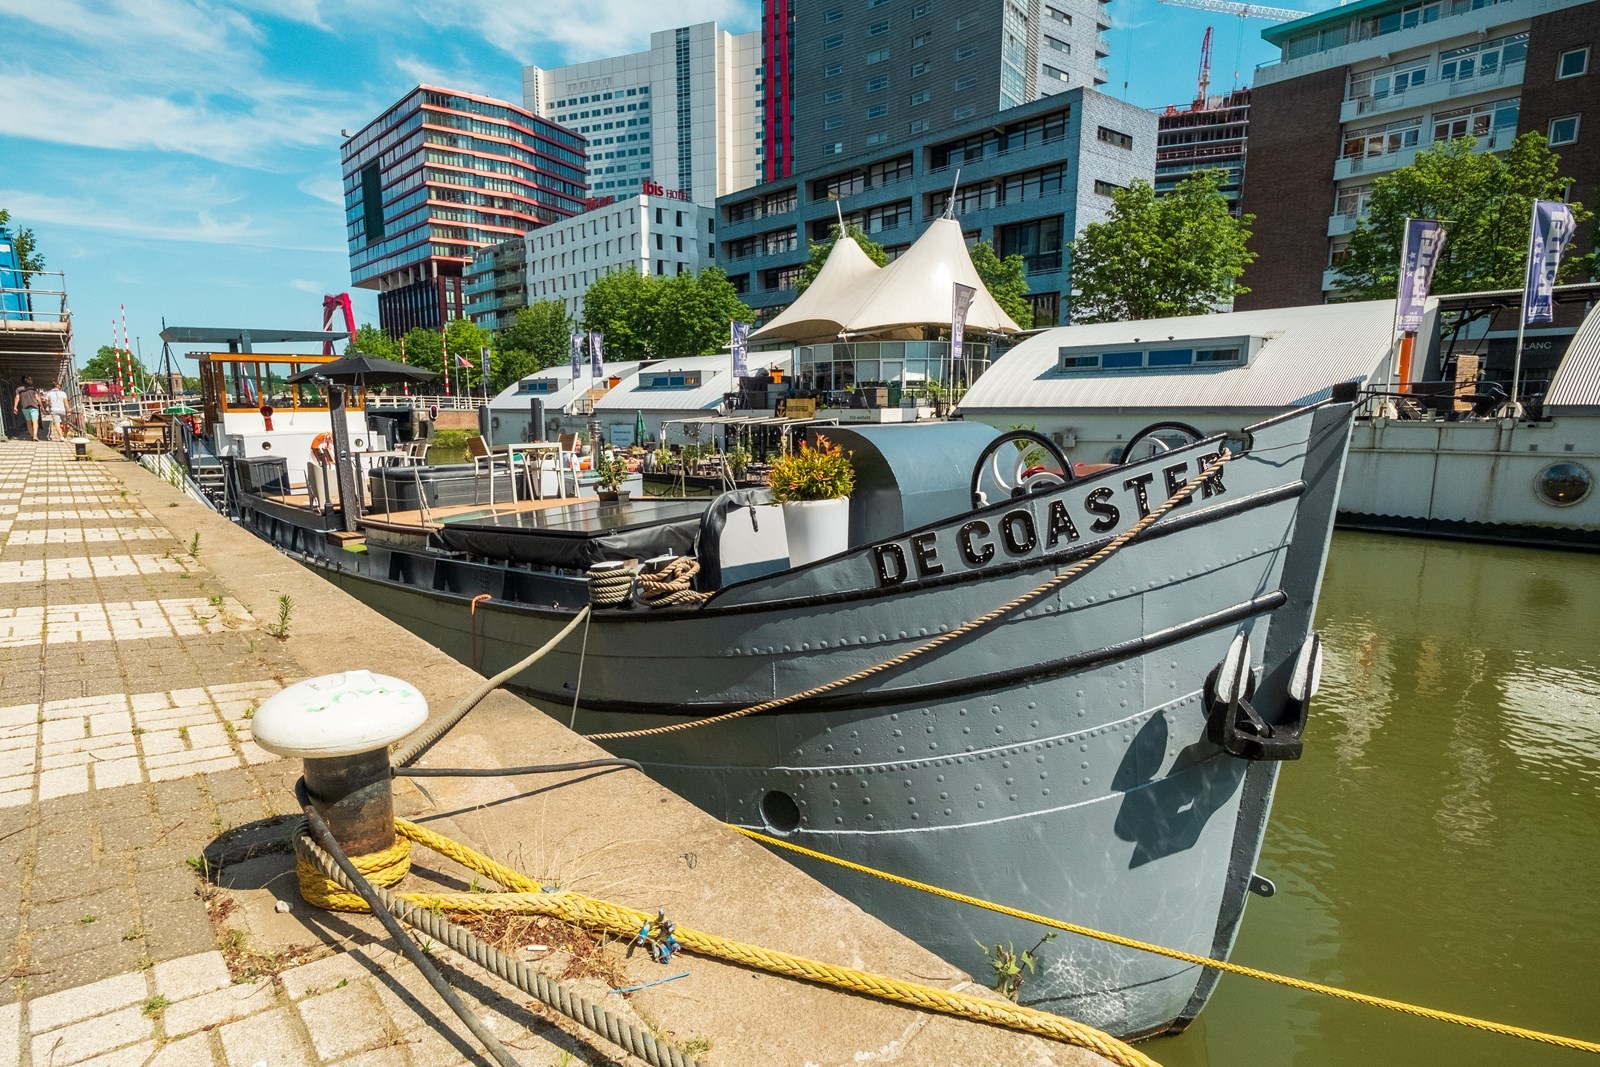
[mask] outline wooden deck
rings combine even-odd
[[[450,518],[466,514],[489,516],[534,512],[576,503],[581,498],[567,497],[553,497],[540,500],[522,500],[515,503],[503,502],[492,504],[466,504],[446,506],[419,511],[372,512],[363,516],[359,523],[362,528],[402,533],[421,533],[439,529]]]

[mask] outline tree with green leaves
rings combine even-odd
[[[796,296],[804,292],[812,282],[826,261],[840,235],[839,225],[835,224],[827,242],[809,242],[809,257],[795,286]],[[854,239],[872,262],[881,267],[888,263],[888,255],[885,249],[874,241],[857,224],[846,224],[845,233]]]
[[[656,290],[653,278],[630,268],[621,268],[607,273],[591,284],[584,297],[584,311],[581,323],[583,332],[602,332],[605,337],[605,352],[608,359],[635,360],[650,358],[649,340]]]
[[[1227,305],[1234,297],[1249,291],[1237,282],[1256,255],[1247,248],[1254,216],[1232,217],[1220,188],[1226,173],[1221,170],[1198,171],[1179,183],[1172,193],[1158,198],[1150,184],[1136,178],[1128,188],[1114,191],[1108,220],[1088,225],[1070,247],[1073,300],[1070,310],[1072,322],[1111,322],[1209,313]]]
[[[411,365],[439,373],[443,371],[442,355],[443,347],[443,338],[439,331],[418,327],[407,332],[402,339],[405,361]]]
[[[1033,324],[1032,307],[1026,298],[1029,291],[1024,258],[1015,254],[1000,259],[990,241],[981,240],[970,249],[972,264],[988,292],[1021,329],[1030,329]]]
[[[1480,152],[1472,135],[1433,145],[1417,154],[1414,163],[1373,180],[1368,214],[1353,231],[1346,259],[1337,266],[1337,283],[1343,295],[1351,299],[1382,299],[1395,297],[1406,218],[1436,219],[1445,223],[1446,238],[1430,289],[1436,294],[1521,288],[1524,283],[1533,201],[1562,199],[1570,179],[1560,175],[1560,157],[1550,151],[1543,135],[1533,131],[1519,136],[1505,153]],[[1594,252],[1564,257],[1557,278],[1590,277],[1596,268]],[[1594,214],[1576,203],[1570,205],[1579,226],[1591,220]]]
[[[101,345],[95,355],[87,360],[79,372],[79,380],[90,381],[112,380],[118,377],[117,352],[112,346]]]
[[[495,388],[503,389],[536,371],[568,362],[570,348],[570,337],[576,328],[564,302],[557,300],[541,300],[519,310],[511,321],[496,334],[497,355],[493,381]]]
[[[381,358],[399,361],[400,356],[398,343],[386,333],[367,322],[359,327],[355,337],[346,347],[345,354],[364,354]]]
[[[29,272],[41,271],[45,269],[45,261],[43,255],[37,249],[36,238],[31,228],[17,228],[13,230],[11,224],[11,216],[8,210],[0,207],[0,237],[8,232],[22,272],[21,284],[23,288],[31,288],[31,277]]]
[[[585,294],[583,330],[604,332],[606,357],[620,360],[696,356],[711,353],[730,343],[730,322],[753,320],[753,312],[741,302],[724,272],[716,267],[706,267],[698,273],[656,278],[625,269],[611,272],[595,282]]]
[[[753,321],[754,313],[742,303],[725,273],[717,267],[707,267],[695,275],[685,274],[654,280],[653,310],[647,335],[649,351],[658,358],[695,356],[712,353],[730,344],[732,321]]]

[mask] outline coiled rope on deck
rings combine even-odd
[[[992,623],[1027,603],[1075,579],[1110,556],[1136,538],[1173,508],[1179,505],[1234,457],[1230,450],[1224,446],[1212,463],[1135,524],[1090,556],[984,615],[937,636],[921,645],[851,674],[800,692],[762,702],[721,715],[639,730],[603,732],[583,735],[590,740],[601,741],[647,737],[717,724],[772,710],[815,697],[904,664]]]
[[[733,830],[756,841],[940,897],[1055,929],[1201,966],[1371,1006],[1380,1007],[1420,1017],[1585,1052],[1600,1053],[1600,1044],[1411,1004],[1299,979],[1133,939],[1010,907],[932,885],[823,853],[749,829],[728,824]]]
[[[381,901],[403,920],[543,1000],[550,993],[547,1003],[639,1056],[632,1045],[614,1035],[622,1024],[570,992],[443,919],[442,912],[479,916],[498,914],[543,915],[632,940],[655,916],[569,892],[544,892],[536,882],[457,841],[406,820],[395,819],[398,838],[423,845],[505,887],[506,893],[394,893],[377,888]],[[734,963],[932,1011],[1042,1036],[1092,1050],[1121,1067],[1158,1067],[1150,1058],[1116,1038],[1060,1016],[1006,1002],[905,981],[764,948],[679,926],[674,933],[684,949]],[[310,904],[332,910],[366,911],[366,904],[328,857],[305,832],[298,832],[294,838],[302,897]]]
[[[693,580],[700,570],[700,563],[692,557],[674,557],[641,572],[637,580],[638,595],[641,602],[652,608],[661,608],[681,604],[703,604],[711,594],[693,590]]]

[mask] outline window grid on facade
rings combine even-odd
[[[1577,141],[1580,122],[1580,115],[1570,115],[1554,119],[1549,123],[1548,142],[1551,146],[1569,145]]]
[[[1557,78],[1563,79],[1581,76],[1587,73],[1589,57],[1589,48],[1586,46],[1562,52],[1559,57]]]

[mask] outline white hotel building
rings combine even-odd
[[[525,234],[528,301],[561,300],[576,319],[583,317],[583,296],[591,284],[612,270],[625,269],[662,277],[695,272],[715,263],[715,209],[671,197],[638,194]]]
[[[710,207],[718,197],[756,184],[762,165],[762,112],[764,96],[760,34],[753,32],[734,36],[711,22],[652,33],[649,51],[549,69],[523,67],[524,107],[585,136],[591,196],[630,195],[641,190],[643,181],[686,192],[692,201]]]

